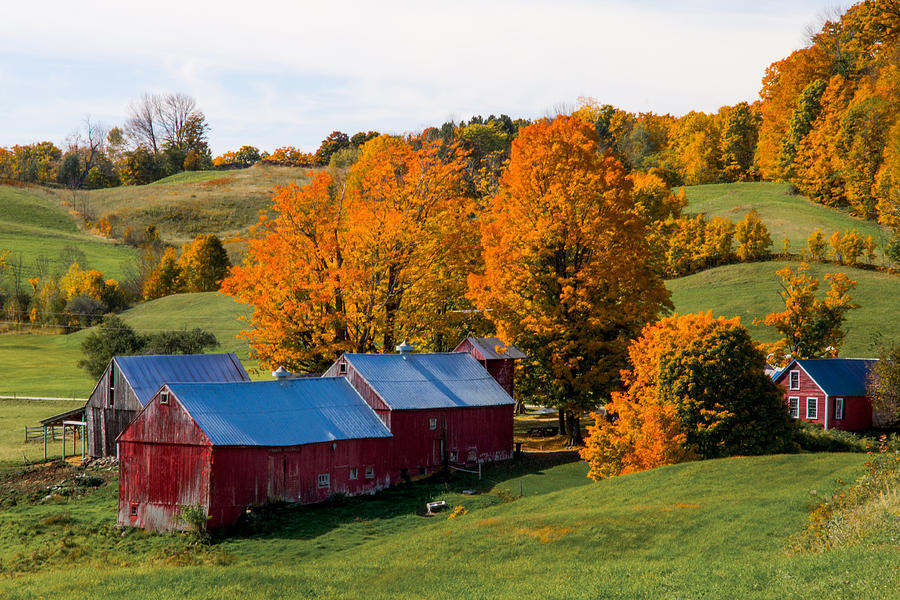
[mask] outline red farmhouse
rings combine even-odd
[[[872,406],[868,397],[866,384],[869,370],[875,359],[852,359],[837,358],[833,359],[800,359],[792,361],[786,368],[775,375],[774,380],[783,390],[793,418],[822,424],[825,429],[832,428],[851,431],[867,430],[872,426]]]
[[[391,434],[374,412],[344,378],[307,378],[266,382],[217,383],[171,383],[164,385],[118,438],[120,471],[118,523],[153,530],[170,530],[184,527],[177,515],[181,506],[198,504],[210,517],[208,528],[232,525],[247,506],[278,500],[308,503],[322,500],[337,492],[351,495],[375,491],[390,485]]]
[[[393,435],[391,469],[392,478],[408,479],[429,474],[449,464],[461,465],[506,459],[512,457],[513,437],[513,399],[471,355],[466,353],[408,353],[409,347],[402,344],[400,354],[344,354],[326,371],[325,376],[344,376],[374,410]]]
[[[515,361],[525,358],[525,354],[515,345],[506,345],[498,338],[478,338],[470,336],[463,340],[453,352],[464,352],[470,354],[482,365],[510,396],[514,397],[514,383]]]

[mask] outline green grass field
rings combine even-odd
[[[790,237],[792,253],[799,253],[804,250],[808,236],[820,227],[827,240],[832,232],[856,228],[863,236],[872,235],[880,250],[891,237],[890,231],[871,221],[856,218],[844,212],[811,202],[803,196],[788,194],[789,184],[766,182],[743,182],[741,183],[701,185],[684,188],[689,202],[685,212],[691,214],[703,213],[708,217],[721,217],[737,222],[743,219],[746,212],[755,208],[768,229],[775,253],[781,251],[784,236]]]
[[[6,465],[23,463],[23,455],[29,462],[43,458],[43,443],[34,441],[24,443],[24,426],[33,427],[39,426],[39,420],[82,406],[84,402],[33,400],[12,400],[0,399],[0,470]],[[48,458],[62,456],[61,441],[48,442]],[[66,453],[71,454],[71,442]],[[79,442],[77,449],[79,453],[81,447]]]
[[[104,217],[110,220],[115,235],[123,235],[126,225],[141,232],[150,224],[155,224],[164,240],[174,243],[183,243],[202,233],[214,233],[224,238],[245,232],[258,221],[259,211],[270,208],[272,193],[277,186],[295,183],[301,185],[307,182],[307,169],[276,166],[258,165],[242,170],[183,172],[144,186],[127,186],[87,192],[91,210],[97,219]]]
[[[712,310],[714,314],[730,317],[739,316],[754,338],[769,342],[778,340],[777,332],[771,328],[753,325],[752,321],[776,310],[783,310],[783,302],[779,296],[780,280],[775,271],[787,265],[798,266],[799,262],[772,261],[768,262],[727,265],[666,282],[677,312],[682,314]],[[897,307],[896,300],[900,295],[900,277],[878,272],[836,265],[811,263],[809,272],[821,280],[824,274],[830,272],[843,272],[858,283],[851,295],[860,308],[849,311],[845,327],[847,334],[840,355],[850,357],[867,357],[872,355],[870,347],[874,333],[881,333],[888,339],[900,340],[900,319],[896,318]],[[820,288],[820,297],[824,297],[827,286],[824,282]]]
[[[189,549],[183,536],[121,533],[110,527],[114,520],[115,490],[112,483],[83,498],[46,505],[18,505],[0,512],[0,560],[9,574],[0,577],[0,596],[11,599],[64,598],[274,598],[642,598],[900,598],[900,554],[897,544],[874,540],[820,554],[795,554],[787,551],[791,538],[804,527],[810,509],[834,487],[836,479],[852,480],[865,458],[859,454],[819,454],[727,459],[678,465],[595,483],[586,480],[583,462],[548,468],[530,464],[491,466],[485,472],[496,481],[482,485],[462,477],[446,483],[422,482],[369,497],[298,509],[276,515],[260,532],[219,539],[209,549]],[[467,507],[468,513],[456,518],[417,516],[425,501],[434,499]],[[480,490],[474,497],[459,493],[468,486]],[[525,496],[517,499],[520,481]]]
[[[22,272],[25,276],[20,283],[28,290],[27,277],[39,275],[43,269],[56,274],[65,272],[76,257],[86,267],[98,269],[108,277],[121,279],[129,263],[137,257],[137,251],[133,248],[89,235],[80,231],[75,220],[68,211],[58,204],[63,192],[53,191],[35,187],[22,188],[0,185],[0,250],[11,251],[7,262],[17,270],[21,261]],[[13,276],[13,269],[8,269],[3,275],[9,285]]]
[[[0,372],[5,373],[0,385],[0,395],[20,395],[62,397],[87,397],[96,382],[76,365],[82,356],[80,345],[90,330],[84,330],[68,335],[10,334],[0,335]],[[144,303],[122,313],[121,317],[139,332],[149,333],[162,330],[201,327],[215,334],[221,345],[214,352],[235,352],[253,377],[263,379],[270,378],[269,372],[257,372],[257,363],[248,360],[249,347],[245,341],[236,338],[238,332],[247,325],[237,319],[249,312],[246,307],[216,292],[175,295]]]

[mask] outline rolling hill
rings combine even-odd
[[[790,185],[786,183],[758,182],[742,182],[740,183],[700,185],[685,188],[688,204],[684,212],[688,214],[702,213],[709,217],[721,217],[737,222],[743,219],[746,212],[755,208],[768,229],[773,245],[773,251],[780,252],[785,235],[790,238],[792,252],[799,254],[805,247],[808,236],[820,227],[826,239],[835,231],[842,231],[855,228],[864,236],[871,234],[881,250],[891,237],[891,232],[874,222],[856,218],[845,212],[814,203],[802,196],[789,193]]]
[[[780,280],[774,272],[787,265],[798,266],[797,262],[772,261],[757,263],[734,264],[708,270],[692,275],[667,281],[666,285],[672,293],[672,299],[678,314],[711,310],[715,314],[730,317],[739,316],[755,338],[767,342],[776,341],[777,335],[774,329],[752,324],[753,318],[760,318],[771,312],[784,308],[780,295]],[[843,272],[857,282],[857,288],[850,293],[860,308],[849,311],[845,328],[847,335],[840,355],[850,357],[863,357],[872,355],[870,347],[873,334],[880,333],[887,339],[900,340],[900,319],[896,318],[896,298],[900,296],[900,277],[884,273],[837,265],[812,263],[809,272],[820,279],[827,272]],[[824,296],[827,284],[820,288],[820,296]]]
[[[80,345],[91,330],[87,329],[71,334],[12,334],[0,335],[0,371],[5,375],[0,385],[0,395],[19,395],[65,397],[87,397],[95,383],[77,364],[82,357]],[[122,313],[122,319],[141,333],[149,333],[163,330],[201,327],[215,334],[220,344],[215,352],[235,352],[253,377],[263,379],[271,377],[267,371],[256,372],[257,364],[248,359],[249,347],[245,341],[235,338],[244,325],[238,317],[249,315],[249,309],[216,292],[195,294],[181,294],[143,303]]]
[[[868,538],[859,544],[819,554],[797,554],[788,550],[791,538],[807,523],[809,510],[835,487],[835,479],[853,480],[866,457],[860,455],[815,454],[728,459],[682,464],[595,483],[586,480],[584,462],[544,468],[526,463],[486,466],[487,483],[458,475],[446,483],[426,481],[395,488],[372,497],[347,499],[273,514],[260,532],[222,538],[208,548],[190,547],[182,536],[115,532],[115,480],[89,496],[60,504],[15,506],[0,512],[0,563],[8,569],[26,569],[22,575],[0,578],[0,595],[6,598],[68,597],[89,598],[138,598],[151,589],[161,598],[240,597],[245,599],[315,597],[354,598],[702,598],[898,598],[897,543]],[[469,512],[450,520],[445,513],[429,519],[418,516],[425,501],[442,499]]]
[[[148,185],[120,187],[86,192],[91,209],[97,219],[104,217],[111,222],[115,234],[122,235],[126,226],[142,232],[150,223],[156,225],[163,239],[171,243],[182,244],[202,233],[214,233],[224,239],[246,231],[258,220],[259,211],[269,208],[275,187],[295,183],[302,186],[307,180],[308,169],[258,164],[247,169],[224,171],[204,171],[180,173]]]
[[[78,260],[82,266],[98,269],[108,277],[120,279],[124,276],[128,265],[137,257],[137,251],[133,248],[84,233],[79,228],[75,219],[66,209],[59,205],[63,192],[49,190],[35,186],[19,187],[0,185],[0,250],[10,250],[8,261],[15,269],[8,269],[4,276],[8,280],[21,270],[23,276],[19,285],[28,288],[27,278],[40,275],[42,271],[53,273],[65,272],[73,260]]]

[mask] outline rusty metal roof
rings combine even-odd
[[[113,358],[121,372],[131,386],[141,405],[146,405],[163,384],[175,382],[227,382],[250,381],[249,377],[235,354],[230,353],[218,354],[117,356]]]
[[[392,437],[390,432],[371,408],[343,377],[324,377],[255,382],[221,383],[174,383],[167,386],[214,445],[243,446],[288,446],[351,439]]]
[[[496,337],[478,338],[480,337],[471,337],[465,338],[481,353],[485,360],[504,359],[523,359],[527,357],[520,349],[513,344],[505,344],[503,341]],[[459,345],[456,350],[459,351]]]
[[[514,404],[514,400],[469,353],[411,353],[407,354],[345,354],[346,359],[365,379],[391,409],[401,410],[507,405]]]

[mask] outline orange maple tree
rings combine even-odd
[[[482,227],[483,273],[469,276],[470,298],[485,311],[504,339],[516,343],[536,362],[525,373],[531,384],[547,400],[568,412],[570,444],[581,443],[577,419],[582,409],[597,404],[616,383],[629,339],[668,305],[668,293],[652,263],[644,219],[635,213],[631,192],[632,185],[622,165],[610,155],[600,156],[595,128],[578,117],[562,116],[523,128],[512,146],[510,162]]]
[[[321,171],[309,185],[281,187],[274,198],[272,220],[262,215],[242,265],[234,267],[221,290],[254,307],[252,328],[243,332],[257,358],[268,366],[282,365],[293,370],[319,370],[343,351],[392,351],[396,341],[406,337],[421,344],[438,338],[445,327],[452,327],[452,307],[465,304],[462,269],[476,244],[463,184],[464,154],[457,146],[438,139],[380,136],[367,143],[349,173]]]
[[[738,319],[714,318],[711,312],[669,317],[647,326],[629,348],[630,369],[621,372],[626,391],[613,393],[605,408],[607,415],[596,414],[581,455],[590,465],[589,477],[599,479],[694,459],[741,454],[757,454],[788,449],[791,439],[791,423],[783,397],[763,371],[764,357]]]

